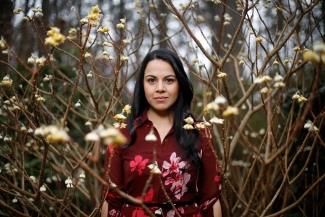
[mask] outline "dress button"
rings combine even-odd
[[[168,142],[168,139],[165,139],[164,142]]]

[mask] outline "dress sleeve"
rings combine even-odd
[[[124,183],[123,176],[123,163],[122,159],[120,155],[120,151],[114,149],[109,145],[107,148],[104,167],[105,171],[104,177],[106,181],[123,191],[123,181]],[[119,214],[124,203],[123,199],[119,196],[110,192],[107,192],[103,187],[103,191],[102,195],[105,196],[105,200],[107,201],[108,205],[108,216],[111,217],[119,216]],[[110,157],[111,158],[111,162],[109,166]]]
[[[202,168],[199,175],[198,180],[198,200],[197,200],[199,204],[204,217],[213,217],[213,206],[220,196],[221,192],[221,186],[219,170],[215,154],[216,153],[212,151],[212,147],[214,149],[212,138],[209,131],[208,133],[210,138],[208,140],[205,136],[201,137],[201,142],[203,142],[202,151],[200,154],[202,154]]]

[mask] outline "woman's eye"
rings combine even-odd
[[[166,79],[167,84],[168,83],[170,83],[174,82],[174,79]]]
[[[151,83],[155,82],[155,79],[151,78],[147,80],[150,84]]]

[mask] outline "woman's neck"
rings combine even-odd
[[[173,118],[174,114],[170,112],[162,113],[154,111],[152,108],[149,108],[147,112],[148,119],[154,123],[162,123],[164,124],[169,123],[171,126],[173,123]]]
[[[155,127],[158,132],[160,137],[160,141],[163,141],[166,136],[173,125],[173,113],[164,114],[158,113],[149,108],[148,112],[147,113],[148,119],[152,122],[154,127]]]

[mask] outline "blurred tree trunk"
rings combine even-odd
[[[166,23],[166,17],[164,16],[159,16],[162,14],[168,14],[169,12],[169,11],[163,2],[164,1],[158,1],[158,5],[157,9],[159,18],[158,16],[157,18],[158,20],[161,19],[161,25],[158,26],[161,27],[157,30],[159,30],[158,39],[158,41],[161,41],[161,43],[159,45],[160,48],[164,48],[167,49],[168,47],[168,41],[163,39],[167,38],[167,31],[168,31]],[[165,40],[163,41],[161,40]]]
[[[3,0],[1,1],[0,14],[0,36],[1,36],[5,39],[8,44],[12,43],[11,42],[13,30],[11,22],[12,21],[14,5],[12,1],[10,0]],[[0,72],[1,76],[5,74],[5,73],[8,69],[8,67],[7,67],[2,64],[0,64]],[[0,53],[0,60],[5,61],[7,61],[8,57],[7,55],[2,55],[4,54]]]
[[[322,11],[324,14],[325,10],[325,1],[323,1],[322,4]],[[323,19],[323,33],[325,34],[325,19]],[[323,43],[325,40],[325,36],[324,34],[323,37]]]
[[[42,19],[45,29],[50,29],[50,25],[51,9],[51,5],[49,0],[43,0],[42,3],[43,19]]]

